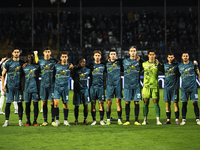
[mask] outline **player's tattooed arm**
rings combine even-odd
[[[5,93],[6,92],[6,88],[4,84],[5,80],[5,76],[7,72],[6,68],[5,70],[4,68],[2,75],[2,83],[1,87],[2,85],[2,89]]]

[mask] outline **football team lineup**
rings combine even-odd
[[[78,125],[79,110],[79,106],[83,104],[83,113],[84,119],[83,124],[88,125],[87,119],[88,115],[88,104],[91,104],[92,125],[96,125],[96,102],[98,100],[100,120],[100,125],[111,125],[111,110],[113,99],[116,98],[118,120],[116,119],[118,124],[126,126],[130,124],[130,104],[132,100],[135,106],[134,110],[135,118],[134,125],[148,125],[149,100],[152,99],[155,111],[157,125],[166,125],[171,124],[171,103],[173,102],[174,106],[175,120],[176,125],[186,125],[186,117],[188,100],[192,101],[197,125],[200,125],[199,116],[197,85],[199,85],[200,77],[198,66],[198,62],[189,60],[189,56],[188,52],[183,52],[181,57],[183,62],[177,63],[173,53],[168,53],[167,58],[168,62],[161,64],[156,58],[156,52],[152,49],[148,51],[148,61],[143,61],[137,54],[137,47],[133,46],[129,47],[129,58],[123,59],[116,59],[117,55],[116,51],[110,49],[109,58],[106,62],[101,62],[101,51],[97,50],[94,51],[94,60],[91,64],[86,64],[86,60],[81,57],[76,65],[68,64],[68,52],[61,52],[60,61],[51,57],[51,51],[50,47],[46,47],[43,52],[44,58],[39,60],[37,51],[34,51],[34,55],[30,53],[27,56],[27,62],[20,60],[20,52],[19,48],[14,48],[12,53],[8,54],[6,59],[4,58],[0,61],[3,68],[1,86],[0,114],[5,114],[5,120],[3,127],[9,126],[10,106],[13,101],[19,117],[19,126],[31,126],[30,111],[32,100],[34,107],[34,116],[33,125],[36,126],[48,126],[47,116],[48,112],[47,101],[50,100],[51,110],[51,125],[56,127],[60,125],[59,116],[59,103],[62,98],[64,119],[63,125],[70,126],[68,119],[69,109],[68,105],[69,97],[69,90],[73,89],[73,96],[74,114],[75,120],[74,125]],[[164,88],[164,100],[166,103],[166,113],[167,121],[161,124],[160,117],[159,94],[159,80]],[[37,122],[39,112],[38,103],[41,99],[43,116],[44,122],[40,125]],[[138,119],[139,113],[139,104],[143,102],[143,121],[141,124]],[[122,124],[122,98],[125,103],[125,107],[126,121]],[[23,109],[22,102],[25,101],[25,111],[27,120],[25,125],[22,123],[23,113]],[[179,120],[179,99],[181,100],[182,106],[182,120],[180,124]],[[5,97],[6,99],[5,113],[2,110]],[[165,82],[161,75],[159,79],[159,72],[164,73]],[[106,112],[107,119],[104,122],[104,112]],[[181,98],[179,98],[179,89],[181,86]],[[143,82],[141,82],[141,72],[143,75]],[[104,101],[107,101],[106,108],[104,106]],[[41,80],[39,85],[39,76],[41,76]],[[124,93],[122,97],[122,89],[124,89]],[[106,88],[103,87],[106,81]],[[24,84],[24,95],[23,92],[23,82]]]

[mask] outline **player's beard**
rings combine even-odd
[[[131,58],[136,58],[137,55],[131,55]]]
[[[18,59],[20,57],[18,56],[14,56],[15,59]]]
[[[67,61],[65,60],[63,60],[64,65]]]

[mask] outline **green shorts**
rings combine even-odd
[[[151,99],[157,100],[159,97],[159,89],[157,88],[143,88],[142,93],[143,99],[148,99],[153,98]]]

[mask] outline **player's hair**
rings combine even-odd
[[[131,48],[132,48],[136,49],[137,52],[137,47],[138,46],[131,46],[128,48],[129,52]]]
[[[167,56],[172,55],[174,56],[174,53],[171,53],[171,52],[167,54]]]
[[[110,50],[109,52],[109,56],[111,52],[115,52],[116,54],[118,53],[114,50]]]
[[[51,50],[49,46],[46,46],[44,50],[43,51],[47,50]]]
[[[32,52],[30,52],[26,55],[29,56],[27,55],[31,55],[32,59],[33,57],[34,56]]]
[[[86,59],[84,58],[80,58],[78,61],[79,65],[83,59]]]
[[[13,48],[12,52],[15,50],[21,50],[17,47]]]
[[[157,52],[153,49],[150,49],[148,52],[148,56],[150,53],[151,52],[152,52],[156,53]]]
[[[185,51],[183,51],[182,56],[184,54],[188,54],[189,56],[189,52]]]
[[[63,51],[60,55],[60,56],[65,55],[69,56],[67,55],[69,54],[65,51]]]
[[[99,53],[101,55],[102,54],[100,50],[96,50],[92,53],[94,54]]]
[[[12,53],[10,52],[8,53],[7,53],[6,57],[9,58],[13,57],[12,56]]]

